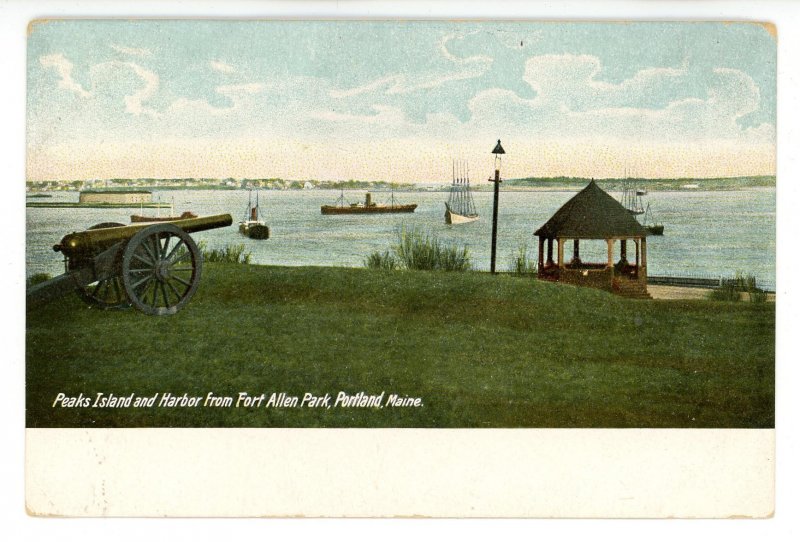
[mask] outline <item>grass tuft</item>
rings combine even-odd
[[[381,252],[376,251],[365,258],[365,267],[372,269],[376,269],[393,270],[399,267],[399,263],[389,251]]]
[[[47,281],[54,277],[47,273],[37,273],[32,275],[27,279],[26,284],[28,288],[33,286]]]
[[[519,248],[517,253],[513,255],[510,263],[509,270],[512,274],[520,276],[529,276],[537,274],[537,265],[534,260],[529,257],[527,244],[524,244]]]
[[[227,245],[220,249],[208,249],[205,241],[199,241],[198,246],[203,256],[204,262],[215,263],[226,263],[251,264],[252,253],[246,249],[244,244]]]
[[[733,279],[723,279],[720,288],[711,291],[708,296],[710,300],[737,302],[742,299],[742,293],[748,294],[745,298],[754,303],[764,303],[767,299],[767,293],[761,289],[757,287],[757,280],[755,276],[751,274],[747,274],[737,271]]]
[[[418,270],[467,271],[471,269],[470,254],[468,248],[449,245],[441,241],[432,234],[415,228],[408,229],[404,226],[398,233],[398,243],[392,247],[395,257],[404,269]]]

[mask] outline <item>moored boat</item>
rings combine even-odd
[[[131,223],[160,222],[190,219],[199,217],[191,211],[187,211],[178,216],[158,216],[130,215]]]
[[[362,214],[403,213],[413,213],[417,207],[417,204],[399,204],[395,202],[394,193],[392,192],[390,204],[378,204],[372,201],[371,193],[367,192],[364,202],[345,204],[344,196],[343,192],[333,205],[321,205],[321,214],[326,215],[351,214]]]
[[[651,235],[662,236],[664,232],[664,225],[660,223],[656,223],[654,219],[650,208],[650,204],[648,202],[642,221],[643,225]]]
[[[459,162],[457,167],[455,160],[453,163],[453,178],[448,199],[445,203],[445,224],[459,224],[472,222],[478,220],[479,218],[470,189],[469,181],[468,168],[466,164]]]
[[[255,204],[253,204],[251,191],[248,201],[248,207],[243,220],[239,224],[239,233],[252,239],[261,240],[269,239],[270,233],[270,229],[260,217],[259,202],[259,197],[257,192],[256,197]]]

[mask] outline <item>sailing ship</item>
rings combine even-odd
[[[642,224],[647,230],[651,235],[662,236],[664,232],[664,224],[655,222],[653,215],[650,208],[649,202],[646,207],[644,215],[642,219]]]
[[[638,218],[650,235],[662,236],[664,231],[664,225],[661,223],[655,223],[649,201],[645,207],[642,197],[648,194],[647,189],[640,187],[634,187],[632,182],[628,176],[626,171],[625,180],[623,184],[623,192],[620,202],[630,213]],[[640,220],[638,217],[642,215]]]
[[[395,201],[393,190],[392,192],[389,204],[380,204],[373,202],[371,194],[367,192],[364,203],[347,203],[344,198],[343,189],[340,196],[333,205],[321,205],[321,214],[326,215],[351,214],[412,213],[416,210],[417,204],[400,204]]]
[[[258,192],[256,192],[255,204],[253,204],[252,195],[252,191],[250,191],[248,201],[248,207],[243,220],[239,224],[239,232],[244,235],[252,239],[261,240],[269,239],[270,229],[260,217]]]
[[[645,212],[642,197],[647,192],[640,189],[636,189],[632,186],[632,182],[626,181],[623,185],[623,194],[620,203],[633,215],[640,215]]]
[[[467,163],[453,161],[453,178],[448,199],[445,203],[446,210],[445,215],[445,224],[457,224],[473,222],[479,219],[472,195],[469,182],[468,167]]]

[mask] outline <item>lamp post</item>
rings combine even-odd
[[[496,274],[496,255],[497,233],[498,206],[499,202],[499,184],[502,182],[500,178],[500,170],[501,160],[500,155],[505,154],[504,150],[499,139],[492,152],[495,156],[495,178],[487,180],[494,183],[493,215],[492,222],[491,260],[491,265],[490,270],[492,274]]]

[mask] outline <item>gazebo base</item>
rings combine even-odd
[[[651,297],[647,291],[646,275],[642,273],[641,275],[621,274],[613,268],[596,266],[565,268],[560,268],[556,266],[547,266],[539,270],[538,278],[577,286],[598,288],[624,297],[642,299],[650,299]]]

